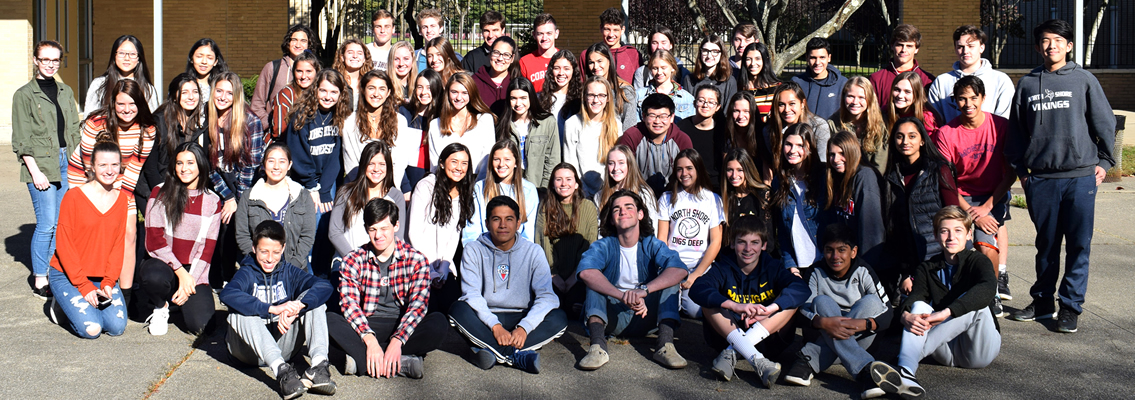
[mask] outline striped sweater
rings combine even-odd
[[[136,207],[133,194],[138,182],[142,167],[152,150],[156,136],[156,128],[152,126],[146,127],[144,132],[140,125],[136,124],[124,131],[118,132],[118,142],[121,154],[124,171],[115,183],[115,187],[124,190],[128,195],[130,212],[136,211]],[[73,188],[87,182],[84,165],[90,161],[92,151],[96,143],[97,135],[106,131],[106,119],[102,117],[88,118],[81,127],[81,139],[79,147],[70,155],[67,173],[68,184]]]
[[[296,98],[298,97],[292,85],[288,85],[280,90],[274,99],[270,114],[271,122],[271,132],[266,135],[266,143],[270,144],[271,142],[276,141],[279,136],[286,131],[292,106]]]
[[[190,272],[197,285],[208,283],[210,264],[218,235],[221,221],[220,214],[222,206],[220,197],[210,191],[190,190],[184,213],[178,226],[174,227],[169,226],[166,216],[166,207],[157,199],[164,184],[154,188],[149,199],[145,216],[145,242],[146,248],[151,257],[161,260],[175,270],[185,265],[190,265]]]

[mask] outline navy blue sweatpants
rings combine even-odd
[[[1094,210],[1097,188],[1094,175],[1074,178],[1049,178],[1029,177],[1025,189],[1030,217],[1036,228],[1035,246],[1037,250],[1035,261],[1037,279],[1030,289],[1030,294],[1034,300],[1049,301],[1058,294],[1060,304],[1081,314],[1088,281],[1090,249],[1094,225]],[[1060,270],[1060,245],[1063,239],[1066,243],[1065,272],[1058,288],[1057,281]]]

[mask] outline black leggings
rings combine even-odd
[[[366,375],[366,344],[343,314],[332,312],[327,312],[327,323],[328,333],[332,344],[342,350],[355,360],[358,376]],[[417,325],[409,338],[402,348],[402,354],[409,355],[423,356],[441,346],[450,328],[444,314],[432,313],[426,315]],[[367,317],[368,324],[379,343],[385,349],[400,324],[400,318]]]
[[[169,265],[159,259],[151,258],[141,263],[137,273],[139,279],[136,286],[147,301],[151,309],[159,308],[173,297],[179,287],[179,278]],[[197,284],[195,288],[196,293],[189,296],[185,303],[178,306],[169,301],[170,311],[179,310],[183,316],[186,331],[196,334],[201,333],[212,318],[215,311],[215,304],[213,294],[208,284]]]

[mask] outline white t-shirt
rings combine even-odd
[[[387,66],[390,49],[380,49],[374,42],[366,44],[366,47],[369,51],[372,60],[374,65],[374,69],[385,71],[387,70]]]
[[[681,259],[691,272],[695,269],[707,249],[710,230],[720,225],[724,219],[722,201],[718,195],[703,188],[696,196],[683,190],[678,193],[676,202],[672,207],[671,200],[674,192],[665,192],[658,202],[659,220],[670,222],[668,236],[666,242],[669,248],[678,252]]]
[[[527,159],[525,147],[527,138],[531,124],[529,120],[525,120],[523,121],[513,121],[512,126],[513,130],[519,139],[519,149],[522,157],[523,165],[524,170],[528,168],[527,163]]]
[[[792,222],[791,233],[793,248],[797,262],[797,268],[808,268],[814,263],[817,250],[816,245],[804,226],[802,222],[800,211],[805,205],[805,198],[806,188],[803,182],[793,179],[793,190],[795,194],[795,211]]]
[[[620,271],[618,280],[615,285],[619,290],[628,290],[635,289],[641,283],[638,271],[637,262],[637,257],[638,243],[635,246],[628,248],[620,246]]]

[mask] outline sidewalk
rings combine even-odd
[[[11,156],[0,158],[0,200],[7,212],[0,212],[0,231],[7,251],[0,255],[0,346],[0,363],[6,366],[6,384],[0,387],[0,399],[95,397],[118,399],[141,398],[152,392],[154,399],[276,399],[275,381],[264,369],[233,366],[224,347],[223,330],[190,347],[194,339],[172,327],[166,336],[151,337],[140,323],[131,322],[123,336],[83,341],[47,320],[44,302],[30,294],[28,252],[34,217],[25,185],[18,182],[18,165]],[[1089,294],[1078,333],[1069,335],[1050,332],[1045,324],[1002,321],[1003,352],[989,368],[967,370],[923,364],[918,376],[932,398],[1040,399],[1045,398],[1129,398],[1135,387],[1135,300],[1131,265],[1135,255],[1135,212],[1135,178],[1101,186],[1098,198]],[[543,374],[533,375],[502,366],[483,372],[464,359],[467,347],[454,331],[443,347],[426,358],[424,380],[378,379],[332,375],[338,385],[337,398],[357,399],[396,398],[504,399],[523,398],[737,398],[741,396],[773,396],[777,398],[832,399],[858,398],[858,387],[838,365],[817,376],[810,388],[778,386],[772,392],[763,388],[747,363],[738,364],[739,374],[731,383],[715,380],[708,366],[715,356],[703,343],[700,323],[686,319],[678,333],[677,350],[691,362],[685,370],[667,371],[650,360],[651,339],[611,345],[611,362],[599,371],[583,372],[574,367],[586,350],[587,339],[579,326],[571,325],[568,333],[541,351]],[[1010,229],[1012,246],[1009,269],[1014,300],[1004,304],[1013,310],[1029,304],[1027,290],[1033,276],[1033,229],[1025,210],[1014,208]],[[10,154],[10,147],[0,145],[0,152]],[[310,393],[303,398],[320,398]],[[158,384],[172,370],[167,380]]]

